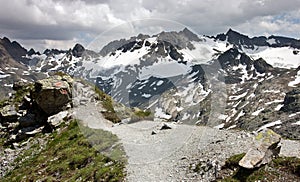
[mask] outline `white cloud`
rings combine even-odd
[[[250,35],[279,34],[294,36],[298,36],[300,20],[300,0],[291,0],[287,1],[279,0],[229,0],[225,1],[211,0],[180,0],[176,1],[168,0],[161,1],[145,0],[134,0],[130,1],[118,0],[66,0],[62,1],[58,0],[0,0],[0,30],[1,34],[25,43],[30,46],[36,47],[58,46],[69,48],[71,42],[78,41],[85,44],[104,31],[121,24],[133,20],[148,18],[161,18],[178,22],[189,26],[199,34],[214,34],[227,31],[228,28],[232,27],[239,31]],[[156,29],[149,26],[145,28],[141,27],[141,31]],[[48,41],[57,42],[54,44]]]

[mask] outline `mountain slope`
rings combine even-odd
[[[299,67],[300,63],[299,40],[280,36],[260,37],[251,38],[230,29],[227,33],[218,35],[214,37],[198,36],[187,29],[177,32],[164,32],[154,35],[140,35],[126,39],[116,40],[109,43],[98,53],[89,50],[78,44],[68,51],[48,50],[41,55],[37,54],[25,55],[28,60],[27,68],[31,74],[44,74],[48,75],[58,71],[62,71],[95,83],[101,89],[112,96],[115,100],[124,104],[129,107],[140,107],[151,110],[157,120],[171,120],[191,124],[209,125],[221,128],[232,128],[237,127],[253,131],[267,126],[271,127],[283,135],[298,139],[299,127],[298,128],[299,113],[297,109],[291,110],[290,104],[297,105],[298,99],[293,104],[286,101],[291,92],[299,93],[293,90],[299,85]],[[296,93],[293,97],[298,98]]]

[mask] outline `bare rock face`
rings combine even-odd
[[[300,110],[300,90],[298,87],[297,89],[293,89],[293,90],[287,93],[284,99],[284,105],[281,109],[282,111],[287,112],[299,112]]]
[[[71,77],[66,75],[60,76],[61,75],[56,75],[54,76],[46,79],[40,80],[35,83],[35,88],[34,97],[37,104],[43,111],[49,115],[52,115],[57,113],[61,111],[71,102],[72,90],[72,83],[73,81]]]
[[[280,151],[280,147],[278,144],[280,143],[281,137],[281,136],[277,134],[273,131],[270,129],[265,129],[258,133],[259,134],[255,137],[255,141],[254,146],[252,146],[246,154],[239,162],[240,166],[248,169],[252,169],[260,166],[270,162],[271,161],[273,157],[278,155]]]

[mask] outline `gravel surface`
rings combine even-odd
[[[127,171],[127,176],[126,181],[132,181],[134,182],[141,181],[212,181],[217,176],[221,166],[225,164],[226,159],[235,154],[247,152],[250,147],[253,143],[253,134],[244,131],[232,130],[221,130],[209,127],[203,126],[186,125],[175,123],[165,123],[172,129],[160,130],[164,123],[152,121],[141,121],[130,124],[114,124],[109,121],[104,119],[100,111],[103,110],[102,105],[94,101],[92,102],[86,102],[75,107],[74,112],[75,117],[79,119],[87,126],[94,129],[101,129],[110,131],[118,136],[124,148],[128,158]],[[281,156],[300,156],[299,141],[282,140]]]
[[[221,165],[225,162],[225,159],[232,155],[247,151],[252,142],[252,136],[246,132],[228,131],[222,131],[208,127],[202,127],[172,123],[166,123],[172,129],[160,130],[163,125],[161,122],[147,121],[140,121],[135,123],[129,124],[114,125],[103,118],[100,112],[101,108],[93,103],[89,103],[74,110],[78,119],[82,120],[85,125],[91,128],[98,129],[102,129],[110,131],[119,137],[123,145],[128,158],[127,173],[127,181],[190,181],[196,180],[209,181],[214,178]],[[193,170],[197,164],[202,162],[208,166],[212,165],[213,167],[203,173]],[[154,130],[156,134],[152,134]]]

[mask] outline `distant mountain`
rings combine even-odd
[[[41,74],[37,73],[29,73],[29,68],[27,65],[32,60],[26,57],[27,53],[28,54],[32,55],[37,53],[32,49],[28,51],[18,43],[15,41],[11,42],[8,38],[4,37],[3,39],[0,39],[0,84],[1,82],[0,98],[8,97],[8,93],[12,93],[12,85],[15,81],[24,80],[31,81],[35,80],[39,78],[43,78],[45,76],[38,76]]]
[[[230,29],[224,34],[219,34],[215,37],[214,37],[216,40],[225,41],[238,47],[238,48],[242,48],[243,47],[249,49],[254,49],[258,47],[262,46],[275,47],[273,48],[280,47],[289,47],[293,48],[300,49],[300,40],[298,39],[291,38],[279,36],[275,36],[273,35],[268,37],[262,36],[250,38],[248,36],[241,34],[236,31]]]
[[[99,53],[88,50],[79,44],[68,50],[64,51],[54,49],[45,51],[41,54],[26,50],[16,43],[12,43],[6,39],[1,42],[1,65],[8,56],[11,61],[1,68],[0,82],[10,84],[10,80],[28,80],[37,77],[50,75],[55,72],[62,71],[74,76],[81,77],[96,84],[101,89],[112,96],[115,100],[131,107],[139,107],[151,109],[156,119],[176,121],[188,124],[210,125],[220,128],[240,128],[252,131],[266,127],[270,127],[284,136],[299,139],[300,133],[299,123],[300,113],[299,107],[300,59],[300,40],[293,38],[274,36],[267,37],[261,36],[252,38],[230,29],[225,33],[210,37],[206,36],[198,36],[186,28],[181,31],[162,32],[155,35],[139,35],[126,39],[114,40],[102,48]],[[16,72],[17,65],[23,68]],[[15,51],[14,58],[10,53]],[[14,75],[18,75],[17,79]]]

